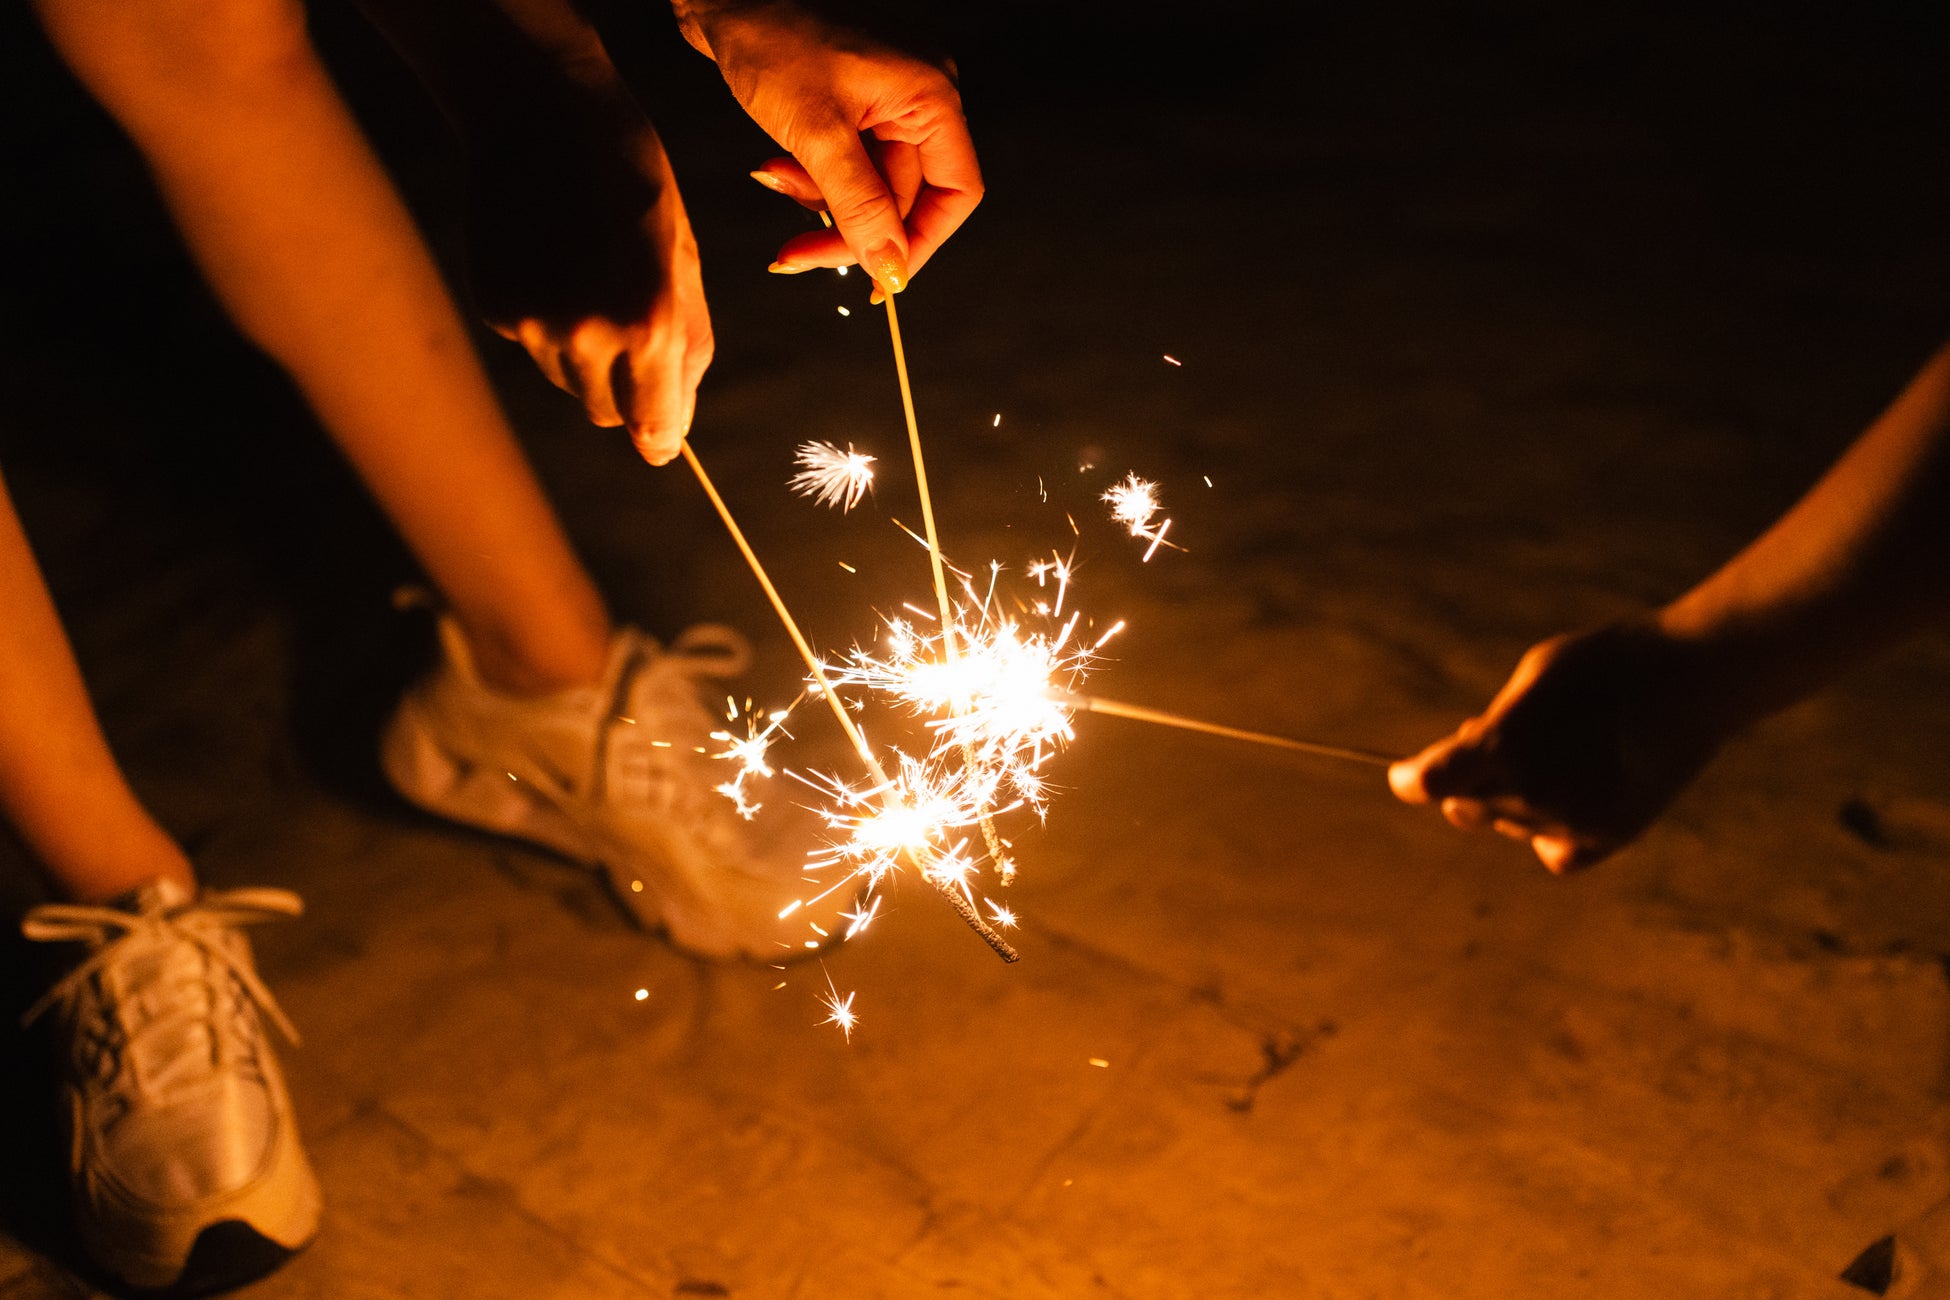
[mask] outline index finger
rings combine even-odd
[[[878,284],[897,291],[905,286],[909,271],[907,236],[895,196],[869,156],[866,146],[856,131],[840,123],[814,137],[817,142],[795,155],[825,199],[834,225],[860,266]]]
[[[971,136],[962,113],[944,105],[920,137],[909,141],[917,148],[923,187],[906,221],[909,243],[909,272],[916,272],[966,220],[984,196],[984,187]]]

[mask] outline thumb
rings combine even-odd
[[[1388,774],[1391,790],[1404,802],[1420,804],[1460,797],[1475,798],[1491,792],[1499,776],[1498,765],[1490,750],[1466,734],[1458,734],[1433,744],[1418,754],[1391,765]]]
[[[908,242],[895,195],[875,166],[858,133],[842,128],[829,134],[819,147],[806,150],[798,158],[825,200],[831,219],[863,270],[886,292],[900,292],[908,283]]]

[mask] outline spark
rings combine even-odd
[[[647,1000],[649,996],[647,988],[639,988],[635,990],[634,999],[639,1002]]]
[[[841,918],[847,922],[847,928],[843,936],[843,941],[850,940],[860,933],[864,932],[877,915],[881,900],[877,895],[865,904],[857,905],[853,911],[840,913]]]
[[[1107,1059],[1093,1057],[1088,1059],[1088,1064],[1093,1067],[1107,1069],[1110,1063]]]
[[[844,570],[848,572],[857,574],[858,570],[853,566],[844,561],[835,562]]]
[[[1004,928],[1013,928],[1017,923],[1017,919],[1012,910],[991,900],[985,900],[991,912],[991,919],[998,925]]]
[[[1148,563],[1158,548],[1164,541],[1164,536],[1172,521],[1166,518],[1152,536],[1150,544],[1142,557],[1142,561]]]
[[[1126,525],[1134,537],[1148,536],[1148,524],[1161,508],[1158,498],[1156,484],[1131,473],[1104,493],[1102,499],[1110,505],[1113,520]]]
[[[999,427],[1002,417],[1000,413],[996,413],[993,420],[992,427]]]
[[[820,996],[820,1000],[830,1014],[819,1023],[838,1025],[849,1044],[852,1030],[858,1022],[858,1017],[853,1008],[853,1002],[858,993],[852,992],[841,998],[828,973],[829,992]]]
[[[792,710],[800,702],[796,700],[788,708],[768,712],[763,727],[750,711],[751,702],[747,700],[746,735],[738,736],[727,730],[713,731],[709,738],[724,747],[708,756],[712,759],[733,762],[738,766],[729,779],[715,787],[716,791],[732,801],[739,816],[747,820],[753,819],[763,806],[751,797],[750,785],[776,775],[769,761],[769,749],[779,735],[791,736],[785,729]],[[735,723],[740,714],[735,700],[728,697],[729,719]]]
[[[875,457],[854,451],[850,443],[844,453],[830,443],[812,441],[798,448],[796,462],[803,469],[788,481],[792,489],[822,505],[839,506],[843,512],[850,511],[870,488],[874,477]]]
[[[1147,563],[1161,544],[1183,550],[1175,544],[1164,542],[1164,534],[1173,522],[1167,518],[1153,528],[1151,522],[1161,509],[1156,484],[1131,473],[1105,492],[1102,499],[1110,505],[1113,520],[1127,526],[1132,537],[1147,540],[1150,544],[1142,558]]]
[[[1162,360],[1176,367],[1182,367],[1182,362],[1176,358],[1168,354],[1163,354]]]
[[[843,277],[849,273],[849,267],[843,265],[836,268],[838,275]]]
[[[837,308],[838,314],[844,317],[850,316],[850,310],[846,307],[842,305]]]

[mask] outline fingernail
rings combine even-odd
[[[878,306],[885,300],[887,295],[884,290],[876,286],[872,291],[870,297],[870,305]]]
[[[905,256],[897,245],[890,241],[868,251],[864,268],[877,284],[888,292],[897,293],[905,288],[908,280],[908,270]]]
[[[770,172],[762,170],[754,170],[748,174],[760,184],[776,192],[785,193],[785,187],[782,181]]]
[[[774,274],[791,275],[802,273],[813,268],[809,264],[781,261],[775,261],[768,266],[768,271]]]

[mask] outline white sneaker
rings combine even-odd
[[[727,725],[701,702],[705,680],[736,676],[750,659],[741,636],[724,627],[694,627],[668,649],[631,628],[616,632],[601,684],[534,698],[506,695],[482,683],[459,625],[446,615],[439,619],[440,666],[409,691],[382,737],[382,765],[391,783],[407,800],[442,817],[534,843],[603,872],[626,913],[646,930],[665,930],[676,945],[700,956],[778,961],[823,947],[854,895],[804,879],[806,858],[815,845],[816,822],[779,790],[755,819],[745,820],[718,787],[731,775],[711,734]]]
[[[170,880],[158,880],[137,891],[126,905],[44,905],[29,911],[21,927],[29,940],[86,942],[91,953],[26,1014],[29,1021],[51,1011],[62,1039],[60,1090],[79,1235],[97,1263],[137,1288],[235,1286],[269,1270],[314,1237],[320,1213],[319,1189],[298,1137],[282,1073],[264,1038],[263,1017],[296,1038],[256,974],[243,924],[300,914],[298,897],[280,889],[191,892]]]

